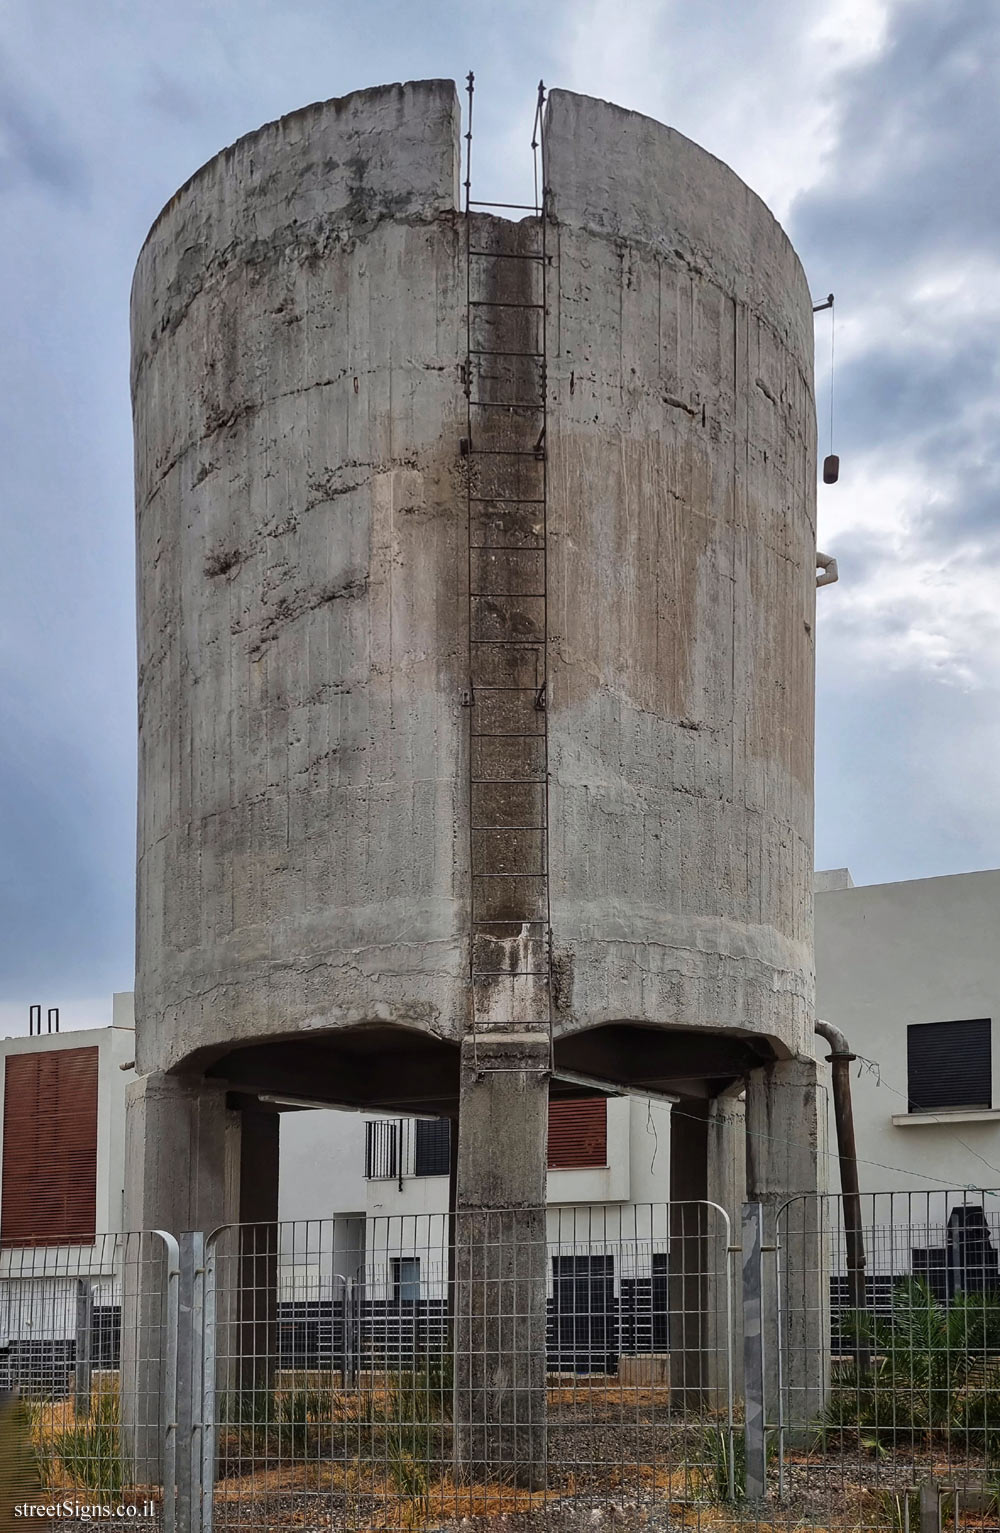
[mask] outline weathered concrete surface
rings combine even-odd
[[[459,1037],[469,1024],[468,935],[467,640],[464,436],[465,261],[455,208],[459,120],[454,85],[438,81],[380,88],[309,108],[251,135],[206,165],[163,211],[141,255],[132,296],[140,605],[140,772],[137,1048],[140,1070],[171,1068],[242,1042],[382,1021]],[[545,139],[556,259],[549,273],[548,581],[551,870],[559,1027],[569,1031],[620,1019],[763,1035],[792,1055],[812,1025],[811,894],[814,429],[809,294],[795,254],[766,209],[723,165],[671,130],[603,103],[554,91]],[[531,549],[530,506],[513,506],[514,536]],[[497,241],[496,218],[482,218],[475,239]]]
[[[454,1402],[456,1473],[471,1482],[500,1478],[531,1486],[544,1484],[546,1411],[546,1326],[547,1252],[545,1199],[548,1113],[548,1039],[531,1033],[494,1034],[462,1046],[462,1089],[459,1117],[455,1229],[455,1379]]]
[[[167,1231],[177,1237],[185,1231],[224,1232],[216,1235],[216,1374],[219,1393],[261,1391],[269,1387],[277,1360],[278,1115],[272,1112],[229,1110],[222,1084],[161,1074],[139,1077],[127,1090],[124,1228],[131,1232]],[[124,1268],[122,1345],[123,1417],[135,1461],[155,1482],[161,1445],[165,1270],[163,1242],[145,1233],[131,1235]]]
[[[765,1241],[772,1248],[780,1244],[780,1269],[773,1259],[766,1265],[762,1322],[764,1328],[765,1384],[772,1420],[777,1408],[779,1323],[781,1331],[784,1420],[791,1428],[808,1428],[823,1407],[829,1343],[829,1300],[825,1274],[829,1269],[827,1221],[822,1197],[827,1185],[826,1108],[814,1058],[779,1061],[749,1073],[746,1092],[746,1200],[764,1205]]]
[[[162,1398],[167,1291],[165,1248],[158,1236],[140,1232],[163,1230],[177,1237],[185,1230],[211,1231],[237,1217],[240,1151],[239,1115],[227,1110],[224,1088],[163,1075],[141,1076],[129,1085],[126,1098],[124,1228],[129,1233],[123,1268],[121,1352],[121,1411],[127,1449],[139,1482],[157,1483],[161,1472],[164,1411]]]
[[[554,90],[549,99],[545,144],[558,271],[549,330],[549,585],[552,916],[563,1030],[626,1018],[685,1027],[756,1032],[772,1038],[779,1052],[806,1050],[814,1016],[811,934],[815,440],[811,299],[798,258],[765,206],[720,162],[669,128],[602,102]]]
[[[463,429],[464,263],[455,219],[458,113],[449,81],[362,92],[270,124],[212,161],[164,209],[139,260],[133,302],[140,608],[140,794],[138,1044],[140,1069],[167,1067],[227,1041],[393,1019],[453,1035],[465,1026],[466,796],[461,709],[465,645],[463,489],[458,441]],[[814,434],[809,291],[790,245],[763,205],[719,162],[668,128],[602,103],[554,91],[545,142],[558,254],[549,282],[549,579],[552,886],[561,1024],[569,1029],[621,1018],[764,1033],[791,1053],[812,1021],[810,934]]]
[[[663,1065],[643,1046],[645,1080],[681,1076],[697,1101],[726,1037],[729,1083],[751,1055],[807,1052],[814,1016],[811,935],[815,427],[810,296],[794,252],[766,209],[723,165],[671,130],[603,103],[554,91],[546,120],[546,180],[551,193],[546,460],[539,455],[532,412],[491,411],[532,373],[521,357],[476,368],[484,431],[521,454],[500,480],[467,463],[465,230],[456,214],[460,114],[452,82],[432,81],[360,92],[272,123],[208,163],[162,212],[138,261],[132,307],[139,583],[140,735],[137,1052],[141,1072],[132,1123],[160,1114],[168,1137],[187,1121],[194,1137],[174,1162],[145,1146],[131,1175],[128,1223],[210,1228],[231,1196],[223,1107],[166,1098],[161,1071],[241,1065],[243,1090],[274,1091],[252,1068],[295,1073],[283,1043],[378,1024],[458,1043],[474,1019],[469,966],[490,969],[499,941],[529,969],[546,949],[525,923],[542,906],[542,793],[521,790],[540,751],[537,712],[548,721],[550,876],[558,1027],[564,1035],[610,1024],[626,1053],[645,1024],[662,1039]],[[479,1039],[499,1070],[475,1070],[463,1043],[458,1188],[456,1439],[463,1473],[517,1463],[530,1481],[544,1458],[546,1041],[535,1035]],[[523,739],[479,772],[468,691],[470,639],[546,638],[550,673]],[[382,1034],[372,1056],[347,1061],[343,1042],[312,1089],[332,1101],[349,1088],[375,1107],[402,1066]],[[527,916],[498,879],[486,956],[470,953],[470,882],[492,880],[491,859],[534,891]],[[539,349],[525,309],[527,267],[485,279],[518,295],[515,319],[478,319],[473,344]],[[502,1032],[542,1020],[538,985],[483,986],[479,1022]],[[787,1192],[814,1187],[816,1166],[772,1159],[749,1180]],[[476,216],[473,248],[511,250],[535,231]],[[470,837],[469,761],[499,826]],[[720,1312],[699,1278],[692,1306],[700,1334]],[[699,1126],[697,1186],[705,1189],[712,1113]],[[494,665],[494,682],[521,682],[517,649]],[[796,1093],[770,1090],[765,1111],[787,1116]],[[535,508],[543,482],[549,500],[545,548]],[[260,1263],[269,1294],[271,1250],[233,1256]],[[466,496],[471,481],[479,504],[469,545]],[[760,1122],[760,1082],[748,1097],[748,1121]],[[246,1334],[270,1329],[270,1297]],[[686,1309],[695,1266],[680,1266]],[[271,1039],[283,1057],[246,1048]],[[697,1258],[707,1235],[686,1230]]]
[[[140,1070],[162,1069],[225,1043],[382,1019],[448,1032],[464,1025],[466,998],[464,819],[465,526],[459,438],[464,429],[465,275],[456,216],[458,101],[451,81],[385,87],[308,108],[245,138],[204,167],[160,214],[138,262],[132,308],[138,541],[140,794],[138,879],[137,1048]]]
[[[224,1085],[157,1074],[137,1077],[126,1093],[125,1230],[134,1231],[164,1229],[175,1235],[185,1230],[209,1231],[238,1218],[240,1161],[240,1114],[227,1110]]]

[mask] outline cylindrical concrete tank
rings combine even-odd
[[[766,206],[722,163],[668,127],[605,103],[554,91],[545,138],[558,259],[550,364],[550,626],[554,673],[549,755],[553,772],[552,915],[554,941],[568,969],[563,1007],[572,1027],[620,1019],[759,1033],[794,1051],[809,1051],[812,1022],[813,631],[815,596],[815,430],[812,304],[799,259]]]
[[[137,1048],[140,1071],[170,1069],[254,1042],[389,1022],[456,1042],[469,1028],[468,538],[465,476],[466,240],[457,206],[460,114],[452,82],[383,87],[305,109],[244,139],[206,165],[162,211],[139,258],[132,307],[139,580],[140,756]],[[815,556],[811,304],[798,259],[767,210],[726,167],[666,127],[602,103],[556,91],[548,104],[548,559],[550,882],[558,1032],[617,1021],[760,1035],[795,1053],[811,1031],[812,636]]]

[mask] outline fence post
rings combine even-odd
[[[918,1509],[919,1533],[941,1533],[941,1499],[937,1484],[931,1475],[920,1483],[918,1490]]]
[[[177,1533],[202,1533],[202,1522],[203,1398],[205,1236],[199,1232],[186,1232],[179,1237],[180,1267],[177,1393],[178,1407],[177,1451]]]
[[[77,1281],[74,1363],[74,1408],[76,1418],[83,1419],[90,1416],[92,1399],[93,1337],[94,1297],[92,1279],[80,1277]]]
[[[204,1286],[202,1368],[201,1447],[200,1487],[201,1493],[201,1533],[212,1533],[214,1525],[214,1495],[216,1468],[216,1401],[218,1338],[217,1274],[217,1231],[206,1241],[204,1249]]]
[[[179,1301],[180,1289],[180,1250],[178,1240],[168,1231],[154,1230],[146,1237],[140,1237],[140,1253],[144,1240],[157,1240],[163,1244],[165,1256],[162,1266],[162,1282],[160,1317],[162,1330],[149,1332],[144,1339],[147,1357],[155,1357],[159,1382],[158,1426],[154,1429],[160,1462],[160,1475],[163,1492],[163,1533],[180,1533],[177,1523],[178,1415],[178,1356],[180,1325]]]
[[[766,1493],[767,1454],[766,1450],[764,1345],[762,1315],[762,1282],[763,1206],[759,1203],[745,1203],[742,1207],[742,1282],[745,1431],[746,1498],[752,1501],[762,1500]]]

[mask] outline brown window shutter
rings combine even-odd
[[[553,1169],[603,1167],[607,1165],[607,1099],[602,1096],[578,1100],[549,1103],[548,1166]]]
[[[85,1244],[95,1239],[98,1082],[98,1048],[92,1047],[7,1056],[5,1069],[2,1168],[0,1191],[0,1241],[5,1245]]]

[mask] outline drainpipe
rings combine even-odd
[[[865,1273],[866,1263],[850,1076],[850,1066],[856,1057],[843,1033],[830,1023],[817,1019],[813,1030],[825,1039],[831,1049],[828,1059],[831,1064],[834,1108],[843,1201],[846,1242],[848,1286],[851,1310],[862,1313],[867,1308]],[[870,1350],[859,1342],[854,1345],[858,1374],[868,1373],[871,1363]]]

